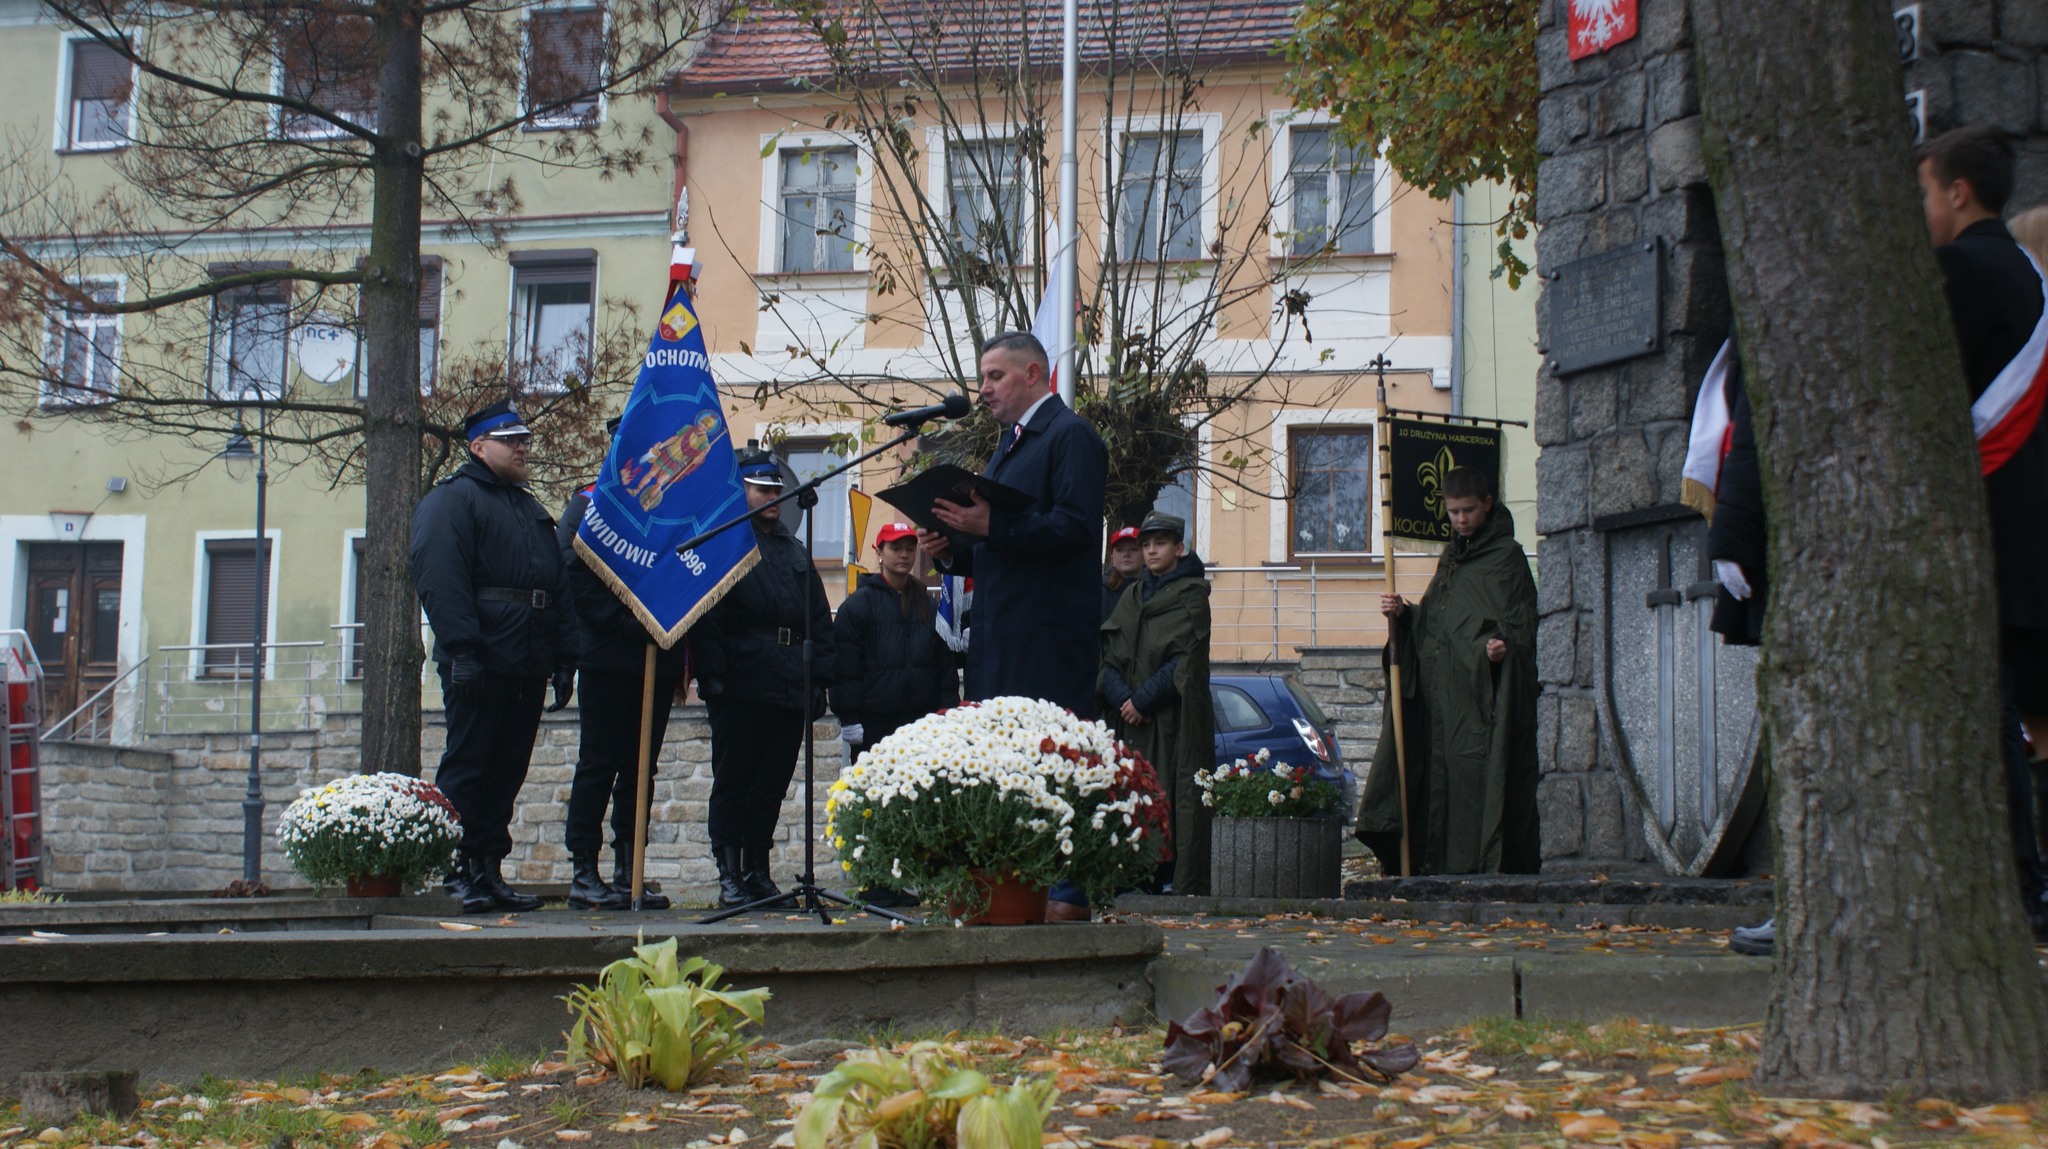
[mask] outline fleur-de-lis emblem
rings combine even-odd
[[[1426,493],[1424,504],[1431,517],[1440,518],[1444,515],[1444,499],[1442,488],[1445,477],[1457,465],[1450,450],[1447,446],[1440,449],[1434,459],[1424,462],[1417,470],[1417,480]]]

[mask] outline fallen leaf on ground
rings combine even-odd
[[[1560,1123],[1560,1131],[1566,1138],[1592,1138],[1619,1135],[1622,1128],[1620,1122],[1612,1117],[1604,1115],[1583,1115],[1573,1112],[1563,1112],[1556,1115]]]
[[[1234,1135],[1232,1128],[1226,1126],[1213,1129],[1192,1139],[1189,1143],[1194,1149],[1212,1149],[1229,1141]]]
[[[564,1128],[555,1131],[554,1135],[558,1140],[566,1142],[585,1142],[593,1139],[593,1132],[586,1130]]]
[[[442,929],[457,932],[465,932],[481,930],[483,926],[474,923],[443,921],[437,921],[437,925]]]

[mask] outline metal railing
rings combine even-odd
[[[1384,641],[1386,627],[1378,602],[1385,583],[1381,567],[1335,567],[1306,564],[1207,568],[1211,589],[1211,660],[1219,662],[1295,661],[1298,648],[1318,646],[1377,646]],[[1401,580],[1405,588],[1409,578],[1404,572]]]
[[[137,662],[98,690],[72,711],[46,726],[39,738],[42,742],[62,741],[96,743],[112,743],[123,716],[119,703],[118,691],[133,678],[134,697],[142,698],[146,689],[148,661]]]
[[[152,711],[150,726],[155,734],[247,731],[252,650],[248,644],[189,644],[161,646],[150,699]],[[263,729],[285,731],[315,729],[332,707],[333,663],[325,641],[271,642],[265,645]]]

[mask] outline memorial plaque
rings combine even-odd
[[[1655,352],[1661,347],[1661,239],[1632,244],[1568,263],[1549,273],[1543,300],[1548,307],[1550,346],[1544,350],[1553,373],[1562,375]]]

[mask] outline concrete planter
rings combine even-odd
[[[1212,892],[1219,897],[1330,898],[1341,896],[1342,820],[1334,818],[1279,818],[1218,816],[1212,820],[1211,837]]]

